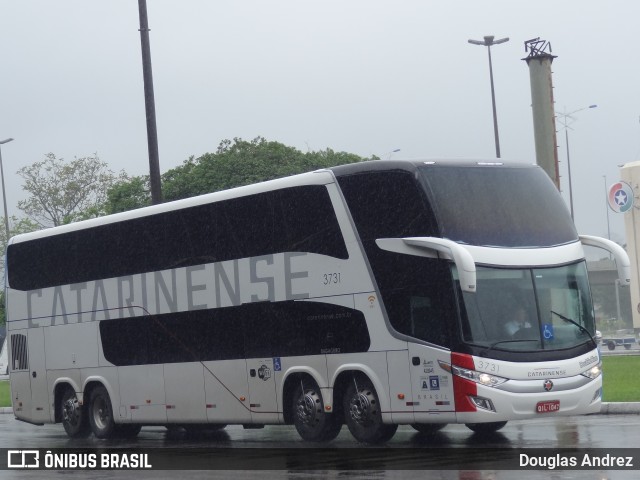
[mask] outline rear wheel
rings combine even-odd
[[[471,430],[476,433],[483,434],[487,434],[494,433],[503,428],[507,424],[506,420],[502,422],[478,423],[468,423],[464,425]]]
[[[92,390],[90,396],[89,419],[91,429],[96,437],[104,439],[113,436],[116,431],[116,427],[113,416],[112,405],[107,390],[101,385]]]
[[[366,443],[383,443],[390,439],[395,433],[397,429],[397,425],[387,425],[382,422],[382,416],[377,393],[369,380],[361,378],[355,379],[347,388],[343,404],[346,423],[351,433],[359,442]]]
[[[339,433],[342,426],[342,420],[336,413],[332,414],[325,412],[322,397],[320,393],[320,389],[315,381],[309,378],[300,379],[300,384],[294,392],[292,399],[292,415],[295,427],[301,437],[305,440],[319,442],[333,440]]]
[[[90,428],[87,416],[82,406],[80,406],[76,393],[71,387],[67,387],[62,396],[60,407],[60,417],[65,431],[69,437],[76,438],[87,437],[90,433]]]

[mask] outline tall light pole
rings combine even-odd
[[[564,112],[557,112],[556,115],[558,119],[565,131],[566,154],[567,158],[568,178],[569,186],[570,208],[571,218],[574,219],[574,213],[572,189],[572,185],[570,161],[570,154],[569,143],[568,130],[571,129],[570,125],[574,123],[577,119],[571,115],[573,115],[583,110],[596,108],[598,106],[594,104],[573,111],[568,113]]]
[[[4,178],[1,152],[0,148],[0,178],[2,185],[3,200],[4,212],[4,218],[6,238],[7,243],[9,239],[9,229],[7,208],[6,193]],[[14,140],[13,138],[10,138],[0,141],[0,146],[5,144]]]
[[[496,154],[497,159],[501,157],[500,150],[498,129],[496,108],[494,84],[492,68],[491,46],[503,43],[510,41],[508,37],[496,40],[494,40],[495,36],[485,36],[483,41],[469,39],[468,43],[476,45],[486,46],[488,51],[489,66],[490,80],[492,104],[494,131]]]
[[[138,0],[139,8],[140,31],[142,55],[146,118],[150,174],[150,181],[152,204],[157,204],[162,203],[161,178],[159,163],[158,143],[156,121],[156,117],[150,49],[148,21],[146,0]]]

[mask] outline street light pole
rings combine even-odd
[[[161,178],[160,171],[155,106],[151,60],[147,11],[146,0],[138,0],[139,8],[140,32],[142,56],[146,119],[150,174],[150,181],[152,204],[157,204],[162,203]]]
[[[593,104],[568,113],[562,112],[555,114],[565,131],[565,138],[567,162],[568,176],[569,188],[570,210],[572,221],[574,218],[574,211],[573,202],[572,185],[570,161],[570,155],[568,131],[571,127],[569,126],[577,120],[571,115],[587,109],[592,109],[597,107],[597,105]]]
[[[7,208],[6,193],[4,178],[1,151],[0,147],[0,179],[2,186],[3,199],[4,213],[4,218],[6,238],[7,243],[9,240],[9,229]],[[10,138],[0,141],[0,146],[10,142],[14,140],[13,138]]]
[[[487,46],[488,52],[489,67],[491,92],[493,117],[494,133],[496,153],[497,158],[501,157],[499,141],[495,95],[492,67],[491,46],[503,43],[510,41],[508,37],[496,40],[494,40],[495,36],[485,36],[483,41],[469,39],[468,43],[476,45]]]

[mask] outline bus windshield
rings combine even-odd
[[[428,187],[442,236],[459,243],[472,245],[514,248],[523,247],[545,247],[565,244],[577,241],[578,237],[563,199],[542,169],[530,166],[509,167],[503,166],[457,168],[452,166],[426,165],[419,168]]]
[[[594,317],[585,262],[550,268],[524,268],[514,269],[477,267],[477,293],[463,293],[462,337],[464,342],[494,349],[523,351],[554,350],[569,348],[592,341],[592,336],[595,330]]]

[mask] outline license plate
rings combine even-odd
[[[552,400],[548,401],[538,402],[536,406],[536,413],[545,413],[556,412],[560,410],[560,400]]]

